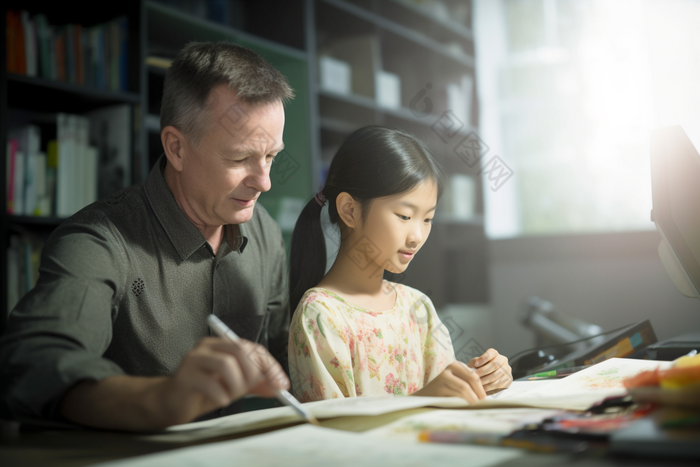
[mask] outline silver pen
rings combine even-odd
[[[276,389],[276,395],[277,399],[284,404],[291,407],[303,417],[307,422],[320,426],[320,424],[313,414],[301,405],[301,403],[290,393],[284,389]],[[238,342],[240,339],[238,335],[221,321],[217,316],[210,314],[207,319],[207,322],[212,331],[222,338],[226,338],[233,342]]]

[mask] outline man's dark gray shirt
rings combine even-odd
[[[114,375],[160,376],[174,374],[184,356],[203,338],[211,335],[206,322],[207,315],[214,313],[241,337],[264,345],[286,370],[289,315],[285,247],[279,227],[262,206],[256,205],[251,220],[242,224],[225,226],[224,240],[216,254],[201,233],[178,206],[163,176],[166,159],[162,155],[145,182],[94,203],[64,222],[54,231],[43,249],[38,283],[12,310],[5,333],[0,340],[0,416],[29,423],[62,422],[58,409],[63,393],[80,380],[98,380]]]

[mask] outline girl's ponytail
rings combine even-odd
[[[326,247],[320,218],[323,198],[318,195],[309,201],[302,211],[296,223],[292,236],[290,258],[290,279],[289,283],[290,303],[290,311],[292,315],[305,292],[319,283],[325,274],[326,264]]]

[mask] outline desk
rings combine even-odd
[[[90,465],[96,463],[142,455],[199,444],[241,438],[298,425],[294,423],[264,430],[260,430],[211,439],[197,443],[178,444],[170,443],[156,443],[140,440],[137,434],[96,430],[72,431],[44,430],[22,430],[11,433],[4,432],[0,438],[0,465],[16,467],[40,466],[53,467],[76,467]],[[653,459],[636,457],[608,456],[600,457],[527,453],[522,457],[500,464],[504,467],[526,466],[559,466],[575,463],[577,467],[602,466],[650,466],[661,465],[686,466],[697,465],[697,460],[684,461],[664,458]],[[436,409],[426,408],[399,411],[384,417],[378,424],[375,417],[344,417],[322,420],[321,424],[327,428],[360,432],[372,429],[407,416]]]

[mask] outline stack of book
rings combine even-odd
[[[6,14],[6,70],[11,73],[27,75],[114,91],[128,91],[128,21],[126,17],[120,17],[109,22],[89,27],[80,24],[50,25],[45,15],[39,14],[31,17],[26,10],[18,11],[8,10]]]
[[[39,239],[25,235],[12,235],[10,238],[10,245],[7,250],[7,264],[8,280],[7,284],[8,290],[7,300],[8,310],[12,310],[19,300],[30,290],[35,286],[39,275],[39,267],[41,252],[43,244]]]
[[[42,146],[41,126],[32,124],[20,127],[11,127],[8,133],[6,168],[7,212],[19,216],[49,216],[68,217],[97,199],[127,186],[129,182],[131,141],[130,137],[131,121],[131,107],[125,104],[96,110],[84,115],[60,113],[56,115],[55,139],[48,139],[53,135],[54,128],[47,129],[46,146]]]

